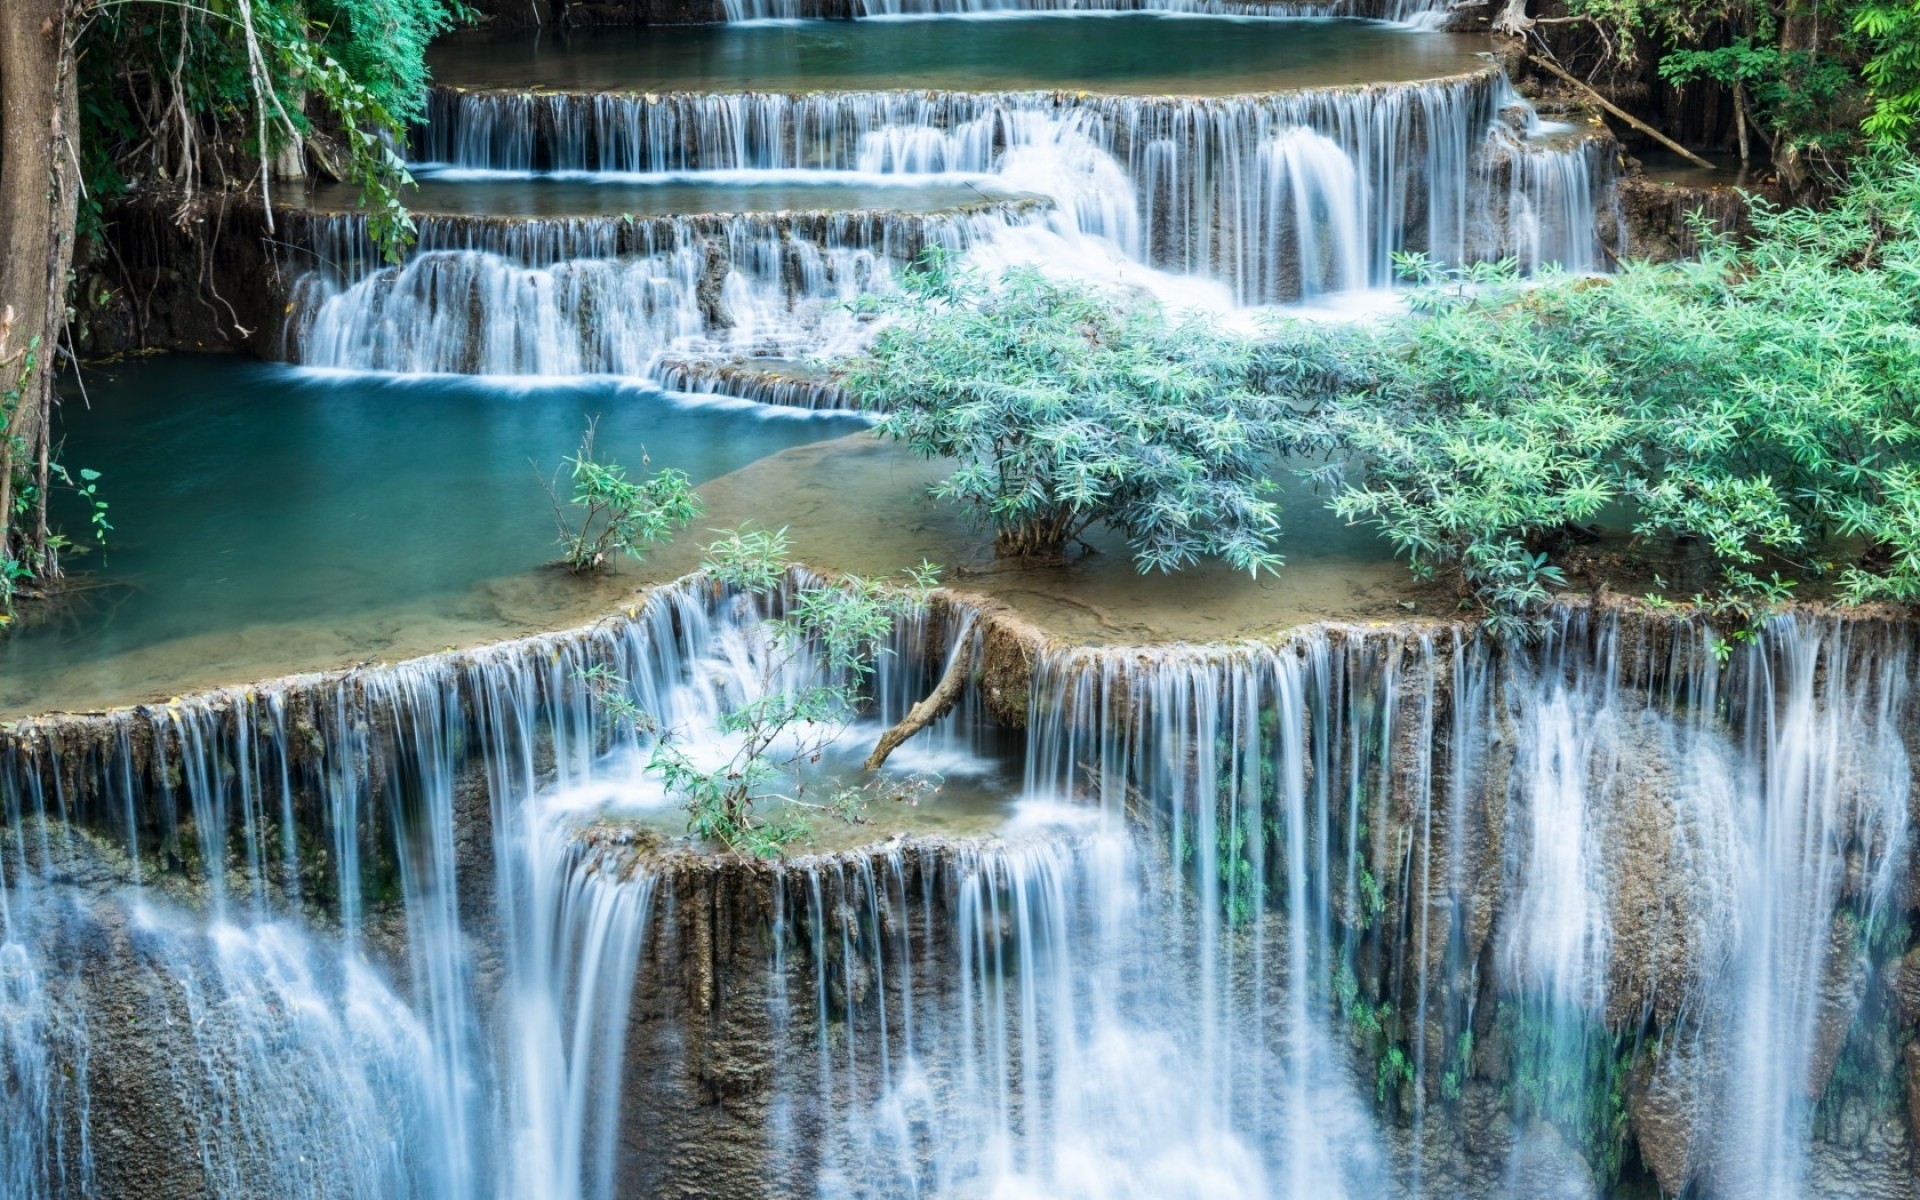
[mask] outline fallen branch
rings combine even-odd
[[[931,694],[916,704],[902,720],[883,735],[863,766],[868,771],[877,770],[900,745],[947,713],[959,699],[970,676],[974,654],[972,637],[964,637],[954,652],[942,677]]]
[[[1550,59],[1539,55],[1528,54],[1529,60],[1578,89],[1606,111],[1697,165],[1709,170],[1719,170],[1717,166],[1614,104],[1589,85],[1576,77]]]

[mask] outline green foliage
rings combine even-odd
[[[1413,1065],[1405,1050],[1397,1044],[1389,1047],[1376,1066],[1376,1101],[1383,1106],[1397,1100],[1401,1088],[1412,1081],[1414,1077]]]
[[[49,472],[69,488],[87,509],[89,527],[94,544],[104,549],[113,526],[108,519],[109,502],[99,492],[100,472],[89,468],[79,468],[77,480],[62,463],[49,463]],[[54,549],[79,548],[62,535],[53,533],[49,538],[56,542]]]
[[[192,194],[205,178],[218,185],[258,168],[202,158],[225,143],[261,160],[315,131],[315,117],[335,130],[343,155],[332,167],[361,188],[374,240],[393,255],[413,231],[398,194],[411,181],[393,147],[424,113],[427,44],[468,12],[458,0],[128,0],[82,0],[76,45],[83,129],[80,140],[86,195],[82,226],[98,223],[102,200],[122,193],[132,181],[167,182]]]
[[[902,296],[879,305],[890,318],[868,355],[848,365],[844,386],[880,418],[878,433],[904,441],[921,457],[958,460],[959,468],[932,489],[994,531],[998,555],[1055,562],[1094,525],[1105,525],[1125,536],[1140,569],[1170,571],[1210,556],[1255,573],[1278,568],[1279,511],[1267,475],[1273,461],[1304,434],[1299,415],[1275,389],[1256,385],[1284,373],[1287,364],[1261,359],[1247,341],[1145,303],[1116,304],[1099,292],[1020,269],[991,284],[932,255],[908,275]]]
[[[1719,570],[1721,594],[1763,604],[1786,598],[1787,576],[1836,574],[1844,599],[1920,601],[1920,447],[1914,389],[1920,367],[1920,165],[1900,158],[1866,166],[1852,188],[1828,211],[1758,207],[1750,245],[1709,237],[1699,262],[1630,267],[1605,280],[1561,280],[1523,291],[1511,280],[1475,288],[1447,286],[1422,298],[1423,315],[1374,340],[1370,381],[1327,418],[1365,465],[1365,479],[1334,497],[1337,513],[1378,527],[1419,572],[1454,568],[1510,633],[1526,629],[1527,613],[1562,579],[1547,557],[1606,510],[1644,538],[1686,538]]]
[[[719,716],[720,732],[731,740],[731,753],[718,765],[692,754],[679,731],[660,727],[628,706],[624,716],[655,736],[647,766],[688,809],[690,834],[756,856],[773,856],[808,833],[807,811],[824,812],[857,822],[866,799],[866,788],[834,788],[823,802],[809,802],[803,773],[839,735],[857,708],[881,644],[897,619],[923,607],[937,581],[937,569],[924,563],[899,584],[861,577],[785,589],[793,570],[786,561],[789,543],[783,531],[738,530],[721,535],[708,549],[703,569],[717,583],[784,604],[784,614],[767,622],[768,651],[760,663],[755,694]],[[795,687],[793,678],[804,657],[817,665],[815,677]],[[764,811],[771,802],[782,805],[776,814]]]
[[[1857,46],[1851,33],[1863,11],[1882,6],[1880,0],[1842,0],[1809,20],[1778,7],[1738,0],[1568,0],[1571,13],[1587,18],[1601,35],[1616,63],[1635,66],[1645,46],[1657,53],[1659,75],[1677,87],[1696,82],[1713,82],[1734,92],[1735,101],[1778,154],[1794,149],[1832,150],[1857,141],[1857,126],[1867,111],[1868,68],[1873,48]]]
[[[1220,894],[1223,919],[1230,928],[1248,925],[1259,916],[1266,902],[1267,885],[1254,863],[1249,833],[1250,818],[1235,819],[1223,811],[1217,849]],[[1253,837],[1265,836],[1265,831],[1255,831]]]
[[[1910,145],[1920,116],[1920,0],[1868,0],[1854,9],[1852,29],[1866,44],[1866,57],[1861,73],[1870,90],[1873,110],[1862,125],[1868,136],[1880,144]]]
[[[589,693],[599,705],[602,713],[611,720],[615,728],[634,733],[649,734],[656,731],[657,726],[630,695],[627,681],[607,663],[596,663],[584,668],[577,668],[572,676],[585,685]]]
[[[1630,1129],[1626,1096],[1635,1040],[1629,1035],[1615,1036],[1596,1023],[1570,1030],[1540,1013],[1528,1002],[1502,1000],[1495,1015],[1510,1072],[1505,1097],[1518,1120],[1537,1119],[1554,1123],[1584,1154],[1604,1188],[1619,1180]]]
[[[19,366],[0,399],[0,469],[12,473],[13,511],[0,511],[0,630],[10,626],[15,615],[15,601],[21,589],[35,577],[31,563],[18,555],[15,528],[21,517],[31,512],[31,504],[24,502],[33,485],[24,468],[29,458],[24,440],[14,430],[14,419],[35,371],[40,339],[36,333],[19,351],[10,352],[6,344],[14,313],[10,307],[0,310],[0,371]]]
[[[597,459],[594,445],[598,422],[590,419],[576,454],[563,460],[572,488],[564,505],[557,486],[558,474],[542,481],[554,508],[562,566],[575,575],[605,570],[611,556],[622,553],[639,560],[644,546],[668,539],[698,516],[703,507],[686,474],[667,467],[641,480],[631,479],[622,465]],[[651,461],[642,455],[643,468]]]
[[[61,574],[60,556],[85,550],[60,531],[45,529],[46,490],[57,484],[73,492],[85,507],[93,544],[104,549],[112,526],[107,516],[109,503],[99,491],[100,472],[81,467],[77,480],[60,461],[44,461],[44,481],[34,474],[35,452],[17,432],[14,419],[38,369],[39,335],[32,336],[22,349],[9,354],[6,345],[14,310],[6,308],[0,315],[0,370],[7,370],[13,377],[0,397],[0,429],[6,438],[0,463],[10,476],[11,509],[0,514],[0,633],[11,629],[17,616],[16,602],[37,583],[43,586]]]
[[[1370,929],[1385,912],[1386,903],[1384,894],[1376,878],[1367,866],[1360,865],[1357,886],[1361,909],[1359,914],[1364,928]]]
[[[1473,1034],[1470,1028],[1462,1030],[1457,1036],[1453,1048],[1453,1054],[1443,1070],[1440,1082],[1440,1094],[1447,1102],[1456,1102],[1461,1098],[1466,1081],[1471,1077],[1474,1042]]]

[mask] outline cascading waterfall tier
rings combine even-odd
[[[601,712],[592,666],[626,681],[637,703],[688,736],[711,736],[718,710],[741,701],[767,644],[762,608],[696,580],[660,591],[626,618],[586,631],[345,675],[300,678],[87,719],[26,723],[0,739],[0,1069],[0,1175],[21,1198],[83,1194],[319,1197],[607,1195],[608,1121],[621,1093],[619,1012],[652,907],[630,866],[595,853],[534,801],[537,793],[589,786],[620,739]],[[903,621],[869,688],[877,720],[896,720],[924,689],[944,634],[925,620]],[[788,686],[820,669],[803,654],[779,678]]]
[[[1496,70],[1448,79],[1219,98],[951,92],[667,94],[513,93],[435,89],[420,153],[464,168],[635,173],[802,169],[911,178],[960,174],[988,177],[1002,187],[1052,196],[1077,231],[1108,241],[1135,261],[1224,280],[1239,303],[1261,303],[1391,282],[1391,252],[1419,248],[1449,262],[1521,251],[1582,271],[1596,266],[1595,222],[1609,184],[1605,156],[1584,144],[1543,149],[1508,133],[1490,140],[1496,110],[1516,99]],[[1516,164],[1509,183],[1535,212],[1584,206],[1588,218],[1545,244],[1518,245],[1538,230],[1507,228],[1487,180],[1489,150]],[[1551,168],[1527,165],[1535,157],[1556,160]]]
[[[763,360],[739,362],[708,362],[668,359],[659,363],[653,374],[663,388],[671,392],[732,398],[757,403],[819,411],[842,411],[856,408],[854,401],[829,376],[807,370],[802,366]]]
[[[414,256],[400,267],[378,268],[351,227],[316,231],[328,265],[302,279],[288,341],[289,358],[312,365],[395,371],[557,375],[650,373],[661,357],[802,357],[857,348],[866,326],[849,317],[847,301],[889,288],[900,265],[929,245],[990,269],[1025,263],[1151,291],[1170,303],[1231,309],[1389,286],[1396,251],[1423,251],[1446,263],[1513,256],[1529,268],[1555,263],[1577,272],[1601,266],[1600,229],[1609,210],[1613,155],[1603,135],[1543,142],[1514,131],[1498,114],[1515,98],[1496,70],[1437,80],[1218,98],[1113,96],[1048,92],[604,93],[434,89],[416,153],[455,172],[613,179],[785,178],[979,186],[1029,197],[933,215],[861,214],[849,221],[772,215],[619,221],[432,219]]]
[[[968,1193],[1179,1196],[1596,1195],[1646,1173],[1668,1194],[1840,1196],[1904,1187],[1901,1027],[1908,1020],[1915,629],[1875,619],[1784,614],[1723,656],[1702,626],[1661,616],[1567,608],[1539,646],[1500,651],[1465,625],[1306,629],[1262,646],[1060,649],[1001,609],[948,601],[899,629],[874,691],[880,720],[902,714],[964,640],[978,668],[968,714],[931,736],[961,750],[985,710],[1028,724],[1021,806],[992,840],[916,841],[771,865],[662,849],[641,824],[590,820],[598,804],[647,792],[585,671],[597,662],[630,681],[635,702],[692,729],[751,685],[761,611],[694,582],[592,630],[409,664],[243,689],[102,717],[25,722],[0,739],[0,986],[0,1174],[17,1194],[618,1195],[701,1187],[886,1196]]]
[[[849,306],[931,246],[959,256],[984,239],[1044,216],[1045,201],[1021,198],[945,213],[791,212],[642,217],[508,218],[433,216],[421,218],[419,241],[404,264],[379,265],[362,216],[309,214],[295,221],[305,269],[294,286],[295,315],[286,330],[291,358],[304,364],[399,372],[570,376],[588,374],[648,376],[665,353],[689,356],[744,353],[802,358],[856,337],[860,322]]]

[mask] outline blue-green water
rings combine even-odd
[[[551,469],[576,446],[588,417],[598,415],[601,455],[635,465],[643,453],[702,482],[783,449],[855,430],[859,421],[740,403],[689,402],[634,385],[598,380],[520,388],[497,381],[331,376],[268,364],[175,355],[85,372],[87,400],[69,383],[59,419],[67,465],[100,470],[114,528],[107,551],[72,560],[74,570],[103,585],[0,644],[0,709],[14,708],[49,677],[162,644],[264,625],[351,626],[392,610],[433,611],[473,604],[471,590],[491,580],[532,573],[554,554],[553,514],[529,457]],[[69,502],[55,514],[69,530],[84,522]]]
[[[1134,94],[1223,94],[1411,80],[1475,70],[1485,40],[1345,20],[1242,20],[1138,14],[1104,15],[1047,14],[987,20],[814,21],[766,26],[716,25],[460,36],[438,41],[428,55],[436,83],[467,87],[642,91],[804,91],[903,88],[967,90],[1075,89]]]

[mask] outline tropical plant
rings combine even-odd
[[[1263,362],[1248,339],[1219,331],[1199,317],[1175,317],[1149,302],[1115,302],[1103,293],[1021,268],[991,282],[934,254],[907,275],[901,295],[876,303],[888,319],[868,354],[846,365],[843,383],[865,408],[879,415],[878,434],[902,440],[921,457],[958,460],[958,468],[931,489],[993,531],[999,557],[1055,564],[1097,524],[1122,534],[1142,571],[1178,569],[1207,556],[1256,573],[1278,568],[1279,511],[1267,476],[1280,456],[1309,433],[1282,391],[1264,386]]]
[[[252,151],[252,166],[265,193],[271,160],[286,146],[302,147],[315,133],[331,131],[330,152],[313,145],[323,168],[362,188],[372,238],[392,255],[414,230],[400,197],[410,178],[395,148],[425,113],[427,44],[470,12],[457,0],[217,0],[202,5],[178,0],[72,0],[83,125],[80,140],[86,184],[82,226],[98,222],[102,202],[126,190],[129,179],[163,182],[191,198],[205,177],[248,170],[244,163],[221,160],[238,146]]]
[[[1854,9],[1852,29],[1865,43],[1867,56],[1861,72],[1869,88],[1874,110],[1862,126],[1868,135],[1884,145],[1909,145],[1920,117],[1920,0],[1868,0]]]
[[[1523,291],[1513,282],[1428,296],[1423,314],[1373,340],[1368,382],[1328,417],[1365,471],[1332,500],[1337,513],[1377,525],[1419,571],[1449,565],[1499,610],[1519,615],[1559,581],[1544,557],[1611,506],[1644,538],[1686,538],[1719,570],[1719,592],[1771,601],[1783,594],[1778,574],[1836,577],[1843,598],[1920,602],[1920,433],[1913,392],[1920,367],[1920,164],[1895,157],[1866,165],[1846,194],[1824,212],[1754,205],[1754,236],[1744,245],[1703,232],[1705,249],[1698,262],[1632,266],[1605,280],[1558,280]]]
[[[702,570],[715,585],[781,611],[760,626],[764,641],[756,660],[756,687],[719,715],[719,730],[730,746],[721,762],[693,751],[682,732],[636,717],[653,740],[647,766],[686,807],[692,835],[759,856],[774,855],[809,831],[809,814],[824,812],[855,820],[870,787],[832,787],[821,801],[810,800],[805,770],[840,736],[862,702],[862,692],[896,620],[923,607],[937,580],[937,569],[926,563],[894,582],[855,576],[829,581],[801,578],[787,562],[790,545],[784,530],[742,529],[724,533],[707,548]]]
[[[575,454],[562,460],[572,488],[564,504],[559,489],[560,470],[541,480],[553,507],[558,541],[562,548],[561,564],[575,575],[605,570],[613,556],[621,554],[640,560],[643,547],[668,539],[698,516],[703,507],[686,474],[667,467],[641,479],[632,479],[622,465],[597,458],[595,447],[597,419],[590,419]],[[642,469],[651,462],[642,452]]]

